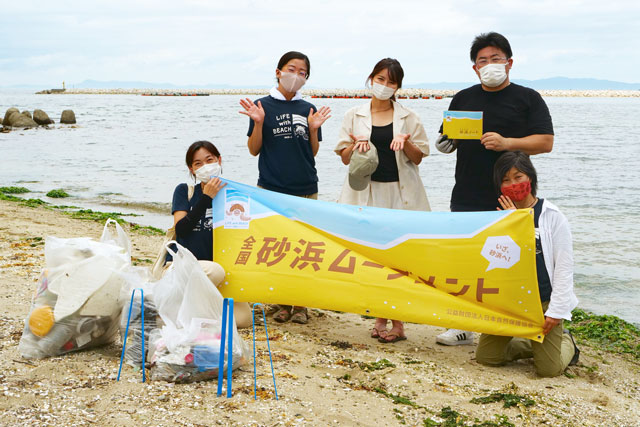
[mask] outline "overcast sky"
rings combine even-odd
[[[85,1],[31,2],[2,2],[0,21],[0,86],[31,84],[57,88],[64,79],[68,86],[85,80],[167,82],[177,84],[226,84],[248,86],[271,84],[278,59],[286,51],[299,50],[311,57],[311,86],[360,88],[376,61],[386,56],[398,58],[405,71],[405,85],[423,82],[475,81],[468,53],[472,38],[481,32],[496,31],[508,37],[513,50],[514,66],[510,77],[517,79],[536,79],[559,76],[596,78],[636,83],[640,81],[640,2],[636,0],[620,1],[539,0],[431,1],[383,1],[361,0],[294,1],[207,0],[175,1]]]

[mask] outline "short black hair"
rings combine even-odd
[[[470,51],[470,60],[475,63],[479,51],[489,46],[495,47],[503,51],[509,60],[512,56],[512,51],[508,40],[501,34],[494,32],[490,32],[486,33],[483,33],[475,37],[472,43]]]
[[[531,184],[531,193],[535,198],[537,190],[537,172],[530,159],[530,156],[520,151],[514,151],[512,152],[506,152],[500,156],[494,165],[494,170],[493,174],[494,184],[499,195],[501,192],[502,180],[509,170],[514,167],[519,171],[526,175],[529,179]]]
[[[296,51],[289,51],[282,56],[279,61],[277,67],[280,70],[290,61],[293,59],[300,59],[305,61],[307,68],[307,80],[310,76],[310,72],[311,70],[309,58],[304,54],[300,52]]]
[[[185,157],[185,161],[188,167],[191,168],[193,162],[193,158],[196,152],[201,148],[203,148],[217,158],[221,157],[219,150],[215,146],[215,145],[208,141],[202,140],[201,141],[197,141],[190,145],[188,149]]]

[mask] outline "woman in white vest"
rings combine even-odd
[[[355,205],[397,209],[430,211],[430,207],[424,187],[419,174],[418,166],[429,153],[428,140],[422,124],[417,114],[395,101],[395,93],[401,87],[404,73],[400,64],[396,59],[386,58],[378,62],[366,80],[371,86],[372,98],[370,102],[350,109],[345,115],[339,135],[339,141],[334,151],[341,157],[343,163],[350,166],[350,171],[344,183],[338,202]],[[385,344],[406,339],[402,321],[392,319],[392,328],[387,330],[388,319],[377,318],[370,335]]]

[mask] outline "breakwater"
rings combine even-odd
[[[243,89],[181,89],[119,88],[112,88],[108,89],[68,89],[59,91],[43,90],[37,94],[82,94],[105,95],[138,95],[171,96],[195,96],[218,95],[265,95],[269,93],[269,89],[253,89],[249,88]],[[547,97],[611,97],[616,98],[625,97],[640,98],[640,90],[538,90],[541,95]],[[305,89],[302,94],[314,98],[370,98],[370,91],[366,89]],[[438,99],[451,97],[459,90],[448,90],[419,88],[408,88],[398,90],[398,98],[403,99]]]

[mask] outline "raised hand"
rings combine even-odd
[[[264,121],[265,113],[260,101],[257,102],[257,105],[253,103],[253,101],[248,98],[240,100],[240,105],[245,109],[238,112],[245,115],[246,115],[252,119],[256,124],[260,124]]]
[[[498,207],[495,209],[500,210],[508,210],[513,209],[515,211],[516,207],[512,200],[508,197],[504,195],[501,195],[498,200],[502,208]]]
[[[349,134],[350,137],[355,144],[352,151],[358,150],[360,152],[365,152],[369,151],[370,147],[369,144],[368,137],[364,136],[365,135],[354,136],[353,134]]]
[[[318,129],[327,119],[331,117],[330,112],[331,114],[331,108],[324,106],[318,110],[314,113],[311,107],[310,112],[308,118],[308,125],[310,130],[314,129]]]
[[[410,136],[410,134],[397,134],[393,139],[390,145],[390,148],[394,151],[399,151],[404,149],[404,147],[405,143],[409,140]]]

